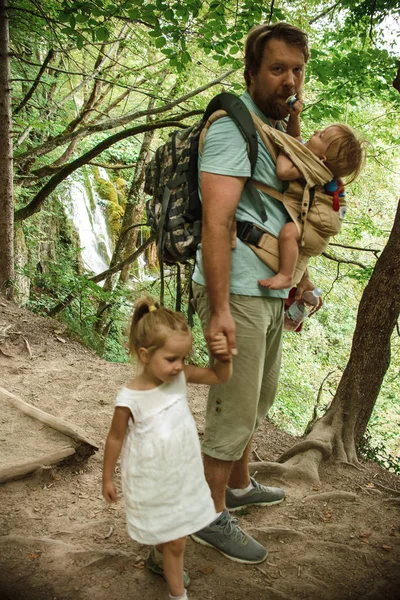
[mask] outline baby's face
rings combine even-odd
[[[306,143],[307,148],[311,151],[318,157],[323,160],[326,159],[326,155],[329,147],[335,138],[337,134],[337,129],[335,126],[331,126],[323,130],[316,130],[313,135]]]

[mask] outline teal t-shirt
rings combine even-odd
[[[250,177],[251,173],[250,164],[245,139],[232,119],[226,117],[217,120],[210,128],[206,137],[203,153],[199,160],[199,178],[201,171],[217,174],[240,177]],[[230,292],[237,295],[265,296],[287,298],[288,290],[270,290],[259,285],[257,280],[272,277],[274,273],[246,244],[237,239],[236,248],[232,250],[231,263]],[[288,215],[281,202],[259,191],[268,218],[265,223],[261,219],[258,206],[254,206],[254,199],[245,187],[236,211],[236,220],[241,221],[247,221],[258,225],[277,236],[282,226],[287,222]],[[279,191],[283,191],[284,183],[277,178],[275,164],[265,146],[258,135],[258,156],[253,178]],[[197,254],[193,280],[201,285],[205,285],[200,244]],[[262,119],[266,124],[270,121],[265,117],[254,103],[247,91],[246,92],[241,98],[249,109]]]

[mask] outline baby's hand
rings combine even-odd
[[[221,356],[226,356],[224,357],[230,356],[227,339],[227,337],[222,332],[215,335],[213,340],[209,342],[210,349],[213,355],[219,358]]]
[[[116,502],[118,501],[118,497],[114,483],[111,481],[107,481],[109,482],[103,482],[102,494],[107,503]]]

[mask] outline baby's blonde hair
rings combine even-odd
[[[335,123],[328,128],[334,127],[339,131],[330,144],[326,152],[326,157],[325,164],[332,172],[335,177],[346,177],[346,184],[354,181],[359,175],[365,161],[365,152],[364,143],[359,140],[354,130],[346,124],[339,123]]]
[[[164,345],[171,332],[176,332],[190,334],[190,328],[184,317],[181,313],[162,307],[149,296],[145,296],[135,302],[129,337],[129,354],[138,356],[139,348],[145,348],[153,352]]]

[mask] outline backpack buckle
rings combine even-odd
[[[253,245],[258,247],[260,239],[267,232],[255,224],[247,222],[237,222],[237,237],[242,241]]]

